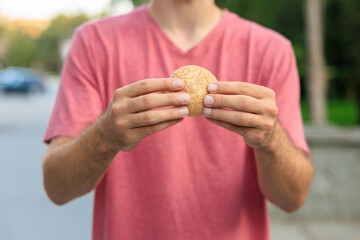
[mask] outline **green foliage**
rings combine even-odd
[[[332,66],[332,71],[329,73],[334,87],[330,93],[332,97],[339,97],[339,91],[335,91],[338,87],[351,95],[355,95],[360,96],[360,16],[360,1],[344,0],[340,1],[333,1],[328,4],[327,10],[326,55],[328,62],[328,64]]]
[[[81,14],[74,17],[64,16],[66,15],[60,15],[55,18],[51,22],[49,26],[42,34],[36,43],[36,59],[44,64],[44,66],[47,71],[54,72],[58,73],[61,69],[62,61],[60,57],[60,47],[63,42],[64,41],[70,38],[75,28],[84,22],[88,21],[88,16]]]
[[[328,2],[326,14],[326,58],[328,63],[331,67],[329,73],[330,84],[329,95],[330,99],[354,99],[357,103],[358,115],[360,111],[360,16],[360,1],[350,0],[343,0],[341,1],[333,0]],[[358,123],[360,123],[360,118],[358,117]]]
[[[148,2],[148,0],[132,0],[132,4],[133,2],[134,6],[138,6],[144,3]]]
[[[75,28],[84,22],[90,20],[85,14],[79,14],[79,15],[71,17],[70,16],[60,15],[53,19],[47,29],[43,32],[39,38],[32,38],[20,29],[15,30],[12,31],[4,27],[0,27],[0,40],[5,39],[9,43],[6,55],[1,61],[4,66],[18,66],[31,67],[40,63],[43,70],[52,72],[59,73],[61,68],[62,62],[60,56],[60,46],[65,40],[70,38]]]
[[[71,37],[72,34],[75,28],[81,24],[89,20],[88,16],[84,14],[79,14],[81,15],[74,16],[72,17],[64,15],[59,15],[51,21],[51,22],[48,28],[43,32],[42,37],[52,37],[65,39]]]
[[[329,100],[327,104],[328,120],[330,124],[334,124],[342,126],[347,126],[356,125],[359,121],[360,116],[357,110],[357,104],[355,101],[351,100]],[[301,106],[304,123],[309,122],[309,109],[308,102],[304,100],[301,103]]]
[[[20,29],[15,32],[10,32],[10,38],[12,39],[6,58],[6,62],[4,63],[10,62],[12,66],[13,65],[19,66],[23,66],[25,67],[30,65],[34,56],[35,51],[34,47],[35,43],[34,43],[33,39],[28,36],[23,32]]]

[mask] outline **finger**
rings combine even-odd
[[[204,115],[209,118],[216,120],[227,122],[242,127],[248,127],[259,128],[261,127],[260,122],[261,124],[261,116],[259,115],[253,114],[251,113],[241,112],[234,110],[230,110],[215,108],[204,108]]]
[[[188,108],[186,107],[173,107],[171,108],[152,110],[131,114],[129,120],[130,124],[130,128],[152,125],[172,120],[181,119],[187,116],[189,112]]]
[[[189,103],[190,98],[189,94],[181,92],[182,93],[168,93],[150,94],[144,95],[134,98],[130,99],[128,103],[128,112],[133,113],[159,107],[172,106],[178,106],[185,105]]]
[[[247,130],[254,129],[252,128],[244,127],[240,127],[236,125],[230,123],[217,120],[208,118],[205,118],[209,121],[230,131],[235,132],[243,136],[249,131]]]
[[[260,99],[267,97],[271,97],[275,96],[275,94],[273,90],[269,88],[262,86],[249,83],[241,82],[224,82],[226,81],[222,82],[212,83],[208,85],[208,93],[228,94],[241,95],[245,95]]]
[[[181,79],[167,78],[161,78],[157,79],[147,79],[136,82],[128,85],[120,89],[123,91],[126,96],[130,97],[134,97],[154,92],[169,91],[179,91],[183,89],[184,85],[183,81]]]
[[[138,134],[142,136],[143,137],[145,137],[160,131],[170,127],[182,121],[183,119],[183,118],[181,119],[173,120],[156,124],[148,126],[134,128],[135,131],[138,131]]]
[[[262,102],[258,99],[249,96],[243,95],[232,95],[214,94],[210,94],[204,97],[204,104],[206,107],[223,108],[229,108],[240,111],[259,114],[263,113],[261,104]]]

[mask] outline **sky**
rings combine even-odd
[[[39,19],[49,19],[55,16],[60,13],[71,14],[75,14],[81,11],[91,15],[94,15],[100,13],[106,7],[110,0],[0,0],[0,15],[4,15],[11,18]],[[129,0],[124,0],[124,2],[118,5],[118,7],[116,11],[118,14],[127,12],[131,10],[132,6]]]

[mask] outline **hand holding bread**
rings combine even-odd
[[[104,140],[108,145],[112,147],[114,151],[129,151],[135,148],[143,138],[152,134],[179,123],[183,118],[187,116],[189,111],[186,106],[189,102],[190,97],[187,93],[181,92],[184,88],[184,82],[179,79],[164,78],[162,79],[145,79],[123,87],[116,90],[107,111],[100,120]]]
[[[227,129],[243,136],[246,143],[250,146],[256,149],[261,149],[268,150],[274,146],[277,132],[276,130],[279,125],[277,120],[278,112],[275,96],[275,92],[271,89],[263,86],[242,82],[219,82],[215,84],[209,84],[208,89],[209,93],[204,99],[205,108],[204,113],[207,119],[212,122]]]

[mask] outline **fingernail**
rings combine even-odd
[[[205,105],[210,105],[214,103],[214,98],[211,96],[207,95],[206,97],[205,95],[204,101]]]
[[[217,84],[210,83],[208,86],[208,91],[215,92],[217,89]]]
[[[203,114],[204,113],[206,115],[210,115],[212,111],[212,109],[210,108],[204,108]]]
[[[184,83],[183,80],[179,79],[178,79],[174,81],[173,84],[176,88],[178,88],[183,87]]]
[[[189,112],[188,108],[186,107],[182,108],[179,110],[179,113],[183,116],[187,116]]]
[[[183,103],[188,103],[190,99],[190,98],[189,94],[185,93],[184,94],[180,94],[179,96],[179,100]]]

